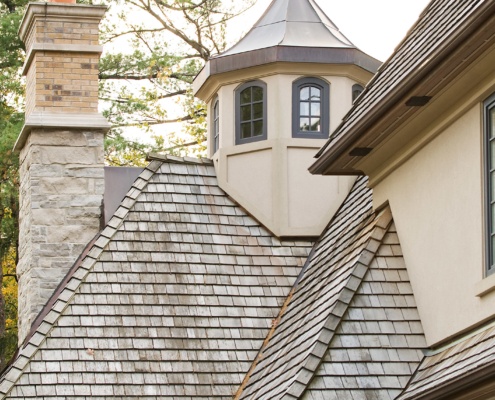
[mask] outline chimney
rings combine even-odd
[[[100,218],[104,187],[103,142],[105,132],[110,125],[98,111],[98,63],[102,48],[98,43],[99,23],[107,7],[99,6],[76,5],[74,0],[60,0],[46,3],[32,3],[28,5],[19,33],[26,46],[26,60],[23,72],[26,76],[26,122],[14,148],[20,153],[20,228],[18,277],[19,281],[19,342],[23,341],[32,323],[55,289],[87,244],[99,230]]]

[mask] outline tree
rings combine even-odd
[[[15,266],[17,262],[18,222],[18,189],[19,185],[18,170],[19,163],[17,154],[13,153],[13,148],[23,123],[22,105],[23,101],[23,86],[20,71],[24,58],[24,47],[17,34],[27,0],[0,0],[0,262],[2,266],[0,277],[2,284],[2,291],[0,298],[0,366],[9,360],[16,348],[17,340],[17,283],[15,277]],[[6,329],[6,317],[9,324]]]
[[[118,165],[135,163],[143,153],[151,151],[156,152],[204,154],[206,129],[206,109],[204,104],[192,96],[191,82],[208,59],[226,48],[225,27],[227,21],[243,12],[253,4],[254,0],[235,1],[205,0],[127,0],[124,4],[118,0],[108,0],[111,10],[102,31],[103,40],[107,48],[114,49],[102,58],[100,65],[101,97],[106,102],[105,115],[114,126],[107,139],[107,159]],[[145,143],[132,142],[123,138],[123,128],[138,127],[152,133],[153,141]],[[171,129],[165,126],[175,125],[171,134],[163,134]],[[126,52],[115,52],[123,47],[127,48]],[[156,133],[159,125],[161,135]]]

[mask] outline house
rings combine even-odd
[[[102,7],[55,3],[32,3],[20,29],[28,50],[26,66],[28,94],[26,125],[16,146],[21,153],[21,262],[19,271],[22,342],[18,353],[0,380],[0,394],[7,399],[159,398],[280,399],[489,399],[495,396],[494,310],[495,300],[493,199],[493,129],[495,114],[495,2],[488,0],[432,0],[393,55],[372,77],[377,61],[357,50],[311,0],[275,0],[251,31],[233,48],[211,60],[195,81],[195,92],[210,104],[210,160],[150,155],[150,165],[139,175],[106,225],[100,230],[98,209],[105,188],[101,146],[106,125],[96,108],[98,46],[97,25],[104,11]]]

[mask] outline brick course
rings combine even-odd
[[[98,45],[98,24],[104,9],[99,7],[47,3],[47,5],[30,4],[21,28],[21,37],[25,41],[28,55],[25,70],[27,77],[26,102],[26,125],[20,139],[20,234],[18,275],[19,283],[19,339],[21,343],[26,336],[34,320],[86,245],[99,230],[101,210],[104,190],[103,129],[71,128],[77,118],[85,124],[92,118],[98,118],[98,65],[101,49]],[[36,115],[42,126],[28,124],[32,115]],[[68,116],[53,127],[54,115]],[[58,126],[66,121],[68,126]]]

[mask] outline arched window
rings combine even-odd
[[[213,106],[212,125],[212,135],[213,155],[219,148],[219,104],[218,95],[212,102]]]
[[[252,81],[244,84],[237,88],[235,93],[236,109],[236,144],[241,144],[264,140],[267,138],[267,120],[266,83],[259,81]]]
[[[315,78],[302,78],[293,82],[292,93],[292,136],[296,138],[329,138],[329,84],[321,79]]]
[[[362,85],[358,84],[354,84],[352,87],[352,103],[356,102],[355,101],[360,95],[363,92],[364,88]]]

